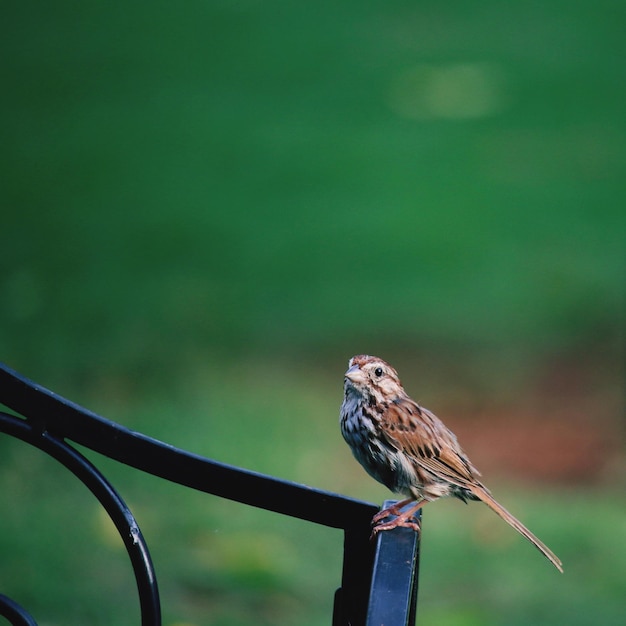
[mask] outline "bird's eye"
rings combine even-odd
[[[375,376],[377,377],[381,377],[383,373],[383,369],[381,367],[377,367],[374,372]]]

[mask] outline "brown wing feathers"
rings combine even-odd
[[[381,425],[384,436],[392,445],[412,458],[414,462],[437,477],[459,487],[466,489],[483,502],[530,542],[551,561],[558,570],[563,572],[562,564],[558,557],[526,527],[495,500],[488,490],[478,479],[479,473],[468,460],[460,447],[454,434],[432,413],[408,398],[396,401],[390,406]]]
[[[384,436],[397,448],[409,456],[417,463],[437,476],[459,486],[466,487],[477,479],[480,474],[471,464],[461,449],[454,434],[432,413],[407,397],[397,401],[389,407],[381,424]]]

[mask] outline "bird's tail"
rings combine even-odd
[[[479,485],[473,485],[469,488],[474,495],[482,501],[537,548],[562,574],[563,572],[562,561],[542,542],[518,520],[493,498],[487,489]]]

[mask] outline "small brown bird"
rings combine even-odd
[[[558,557],[520,522],[497,502],[478,478],[480,474],[467,457],[454,435],[439,418],[410,398],[405,391],[395,369],[382,359],[367,355],[358,355],[351,358],[344,380],[344,399],[341,407],[340,422],[342,434],[357,460],[370,475],[392,491],[406,495],[406,499],[376,514],[373,519],[373,534],[400,526],[409,527],[419,531],[418,525],[410,519],[426,503],[444,496],[454,496],[464,501],[481,500],[542,552],[559,571],[563,573],[562,564]],[[383,521],[392,514],[396,516],[392,521]],[[401,511],[408,503],[413,503],[408,509]]]

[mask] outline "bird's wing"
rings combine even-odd
[[[383,435],[390,445],[403,452],[421,467],[441,479],[464,488],[477,482],[480,474],[473,466],[459,445],[455,435],[431,412],[420,406],[410,398],[398,398],[389,405],[380,424]]]

